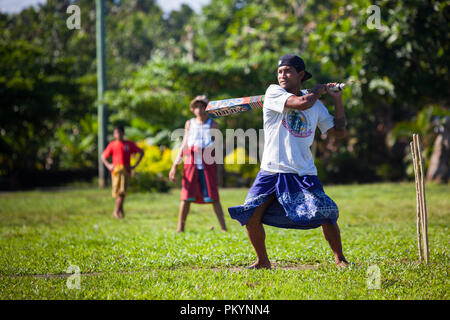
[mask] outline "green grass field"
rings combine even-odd
[[[296,299],[449,299],[449,259],[450,185],[427,185],[428,224],[431,261],[429,265],[419,264],[416,237],[416,215],[415,186],[411,183],[337,186],[326,186],[325,190],[336,202],[340,209],[339,223],[346,257],[352,263],[350,267],[342,269],[335,266],[333,257],[320,229],[301,231],[266,227],[268,252],[274,268],[270,270],[246,270],[245,266],[253,262],[255,257],[244,228],[226,214],[226,221],[230,231],[226,234],[221,233],[211,205],[192,205],[185,234],[175,234],[179,201],[179,189],[167,194],[130,194],[125,204],[126,217],[123,221],[111,218],[114,203],[109,189],[101,190],[84,188],[10,193],[0,193],[0,299]],[[223,209],[242,203],[248,189],[225,189],[221,191]],[[81,271],[80,289],[69,289],[66,284],[69,278],[63,276],[70,265],[77,265]],[[369,266],[376,266],[380,269],[381,289],[368,289],[368,271]]]

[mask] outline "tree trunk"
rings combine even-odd
[[[447,183],[449,176],[450,145],[450,133],[449,126],[450,128],[448,119],[443,126],[435,140],[433,148],[433,152],[430,160],[430,164],[427,173],[427,181],[432,181],[442,183]]]
[[[188,56],[187,54],[188,60],[189,62],[193,63],[195,59],[195,53],[194,34],[194,30],[191,25],[187,25],[185,28],[185,30],[187,34],[187,44]]]

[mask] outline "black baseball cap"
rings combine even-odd
[[[297,72],[304,71],[305,71],[304,78],[303,76],[302,82],[303,82],[311,78],[312,76],[310,73],[305,70],[305,64],[303,60],[303,59],[296,55],[290,54],[286,54],[279,59],[278,64],[278,68],[282,66],[291,66],[295,68]]]

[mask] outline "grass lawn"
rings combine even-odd
[[[101,190],[85,188],[8,193],[0,193],[0,299],[344,299],[449,299],[449,259],[450,185],[427,185],[428,224],[431,261],[429,265],[419,264],[416,237],[416,216],[415,187],[413,183],[336,186],[325,186],[325,190],[336,202],[340,209],[339,223],[346,257],[352,263],[350,267],[342,269],[335,266],[333,256],[320,228],[306,231],[279,229],[266,226],[268,254],[273,264],[273,270],[244,270],[255,258],[244,228],[226,214],[226,221],[230,231],[226,234],[221,233],[211,205],[192,205],[185,234],[175,234],[180,193],[177,189],[168,194],[129,194],[125,204],[126,216],[125,220],[114,220],[111,215],[114,205],[109,189]],[[242,203],[248,189],[222,189],[221,194],[223,209]],[[69,289],[66,284],[68,280],[64,275],[70,265],[77,265],[81,271],[80,289]],[[369,266],[376,266],[380,269],[381,283],[380,289],[369,289],[367,283]]]

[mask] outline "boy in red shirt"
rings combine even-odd
[[[115,140],[108,144],[105,150],[103,151],[101,159],[107,169],[111,171],[112,183],[112,195],[116,200],[115,209],[113,213],[113,218],[124,218],[124,212],[123,205],[130,177],[130,173],[138,166],[144,155],[144,151],[140,148],[132,141],[124,140],[124,128],[118,125],[113,131]],[[130,156],[135,153],[141,154],[139,158],[134,166],[130,166]],[[107,160],[112,155],[112,164]]]

